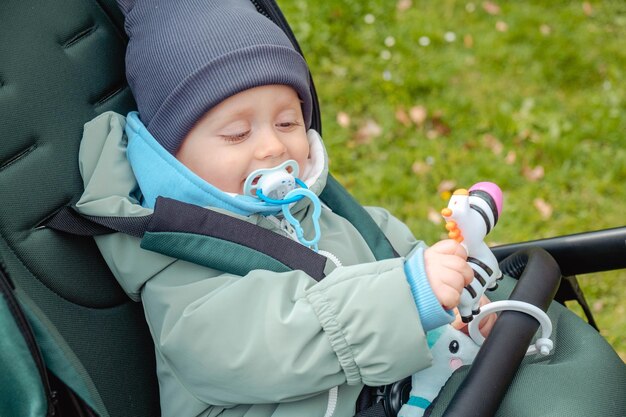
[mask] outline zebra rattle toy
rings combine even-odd
[[[502,192],[496,184],[489,182],[480,182],[472,186],[469,190],[461,189],[456,190],[450,198],[448,206],[440,212],[446,221],[446,227],[449,237],[457,241],[466,249],[468,256],[467,261],[474,272],[474,278],[461,294],[461,298],[458,308],[463,322],[468,323],[472,320],[473,316],[480,313],[479,302],[486,289],[493,290],[498,286],[497,280],[502,279],[502,274],[499,268],[497,260],[484,241],[485,236],[494,228],[502,211]]]

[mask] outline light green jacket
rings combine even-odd
[[[257,269],[245,276],[232,275],[141,249],[138,238],[119,233],[96,237],[96,242],[112,272],[130,297],[143,303],[146,319],[155,343],[162,416],[264,416],[353,416],[356,399],[364,384],[374,386],[392,383],[430,365],[431,358],[414,301],[404,273],[402,258],[377,261],[361,236],[348,221],[324,207],[321,219],[320,249],[335,254],[344,266],[338,267],[327,261],[325,279],[318,283],[302,271],[278,273]],[[125,155],[124,117],[113,113],[106,113],[86,124],[80,152],[80,165],[85,191],[77,206],[83,214],[101,216],[139,216],[152,213],[137,202],[138,187]],[[419,245],[406,226],[381,208],[366,208],[398,253],[404,256]],[[245,217],[232,215],[283,234],[274,223],[259,215]],[[297,213],[306,231],[307,204],[303,199]],[[318,194],[325,185],[326,171],[311,189]]]

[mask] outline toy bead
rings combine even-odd
[[[451,231],[448,234],[449,238],[454,239],[459,238],[461,234],[460,230],[456,229]]]

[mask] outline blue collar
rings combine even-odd
[[[191,171],[160,145],[148,131],[140,120],[137,112],[130,112],[127,117],[125,131],[128,137],[127,156],[142,193],[142,206],[153,209],[158,196],[168,197],[184,202],[204,207],[212,207],[224,209],[238,214],[248,216],[255,213],[266,215],[274,215],[281,211],[279,206],[269,204],[250,196],[236,195],[231,195],[222,191],[204,180]]]

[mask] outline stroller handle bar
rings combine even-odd
[[[493,328],[478,353],[467,375],[447,407],[443,417],[487,417],[495,415],[540,323],[534,317],[518,311],[504,311],[500,315]],[[500,265],[503,273],[520,278],[509,298],[510,300],[523,301],[534,305],[544,311],[548,308],[558,288],[561,276],[559,266],[547,251],[536,247],[517,252],[505,259]]]
[[[493,252],[499,261],[520,250],[524,250],[531,247],[540,247],[547,251],[557,262],[564,277],[568,276],[621,269],[626,268],[626,226],[615,228],[569,235],[492,247]]]

